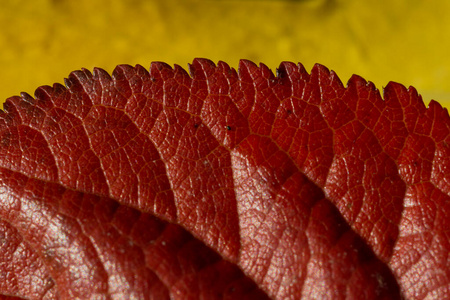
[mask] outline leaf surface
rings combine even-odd
[[[275,76],[267,67],[242,60],[237,72],[221,61],[216,67],[210,60],[195,59],[187,72],[177,65],[173,68],[163,63],[152,63],[149,71],[140,66],[119,65],[111,76],[101,69],[74,71],[66,81],[66,87],[59,84],[37,88],[34,98],[26,94],[8,99],[0,116],[0,292],[5,296],[39,299],[72,298],[139,299],[399,299],[450,298],[449,231],[450,170],[450,119],[447,111],[434,101],[426,108],[416,90],[391,82],[384,89],[384,101],[373,84],[353,75],[345,88],[333,71],[316,64],[309,75],[301,64],[282,62]]]

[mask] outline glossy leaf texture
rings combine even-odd
[[[345,88],[334,72],[320,65],[315,65],[309,75],[301,64],[282,63],[275,74],[265,66],[242,60],[237,71],[222,62],[215,64],[205,59],[195,59],[187,71],[155,61],[148,70],[140,66],[119,65],[110,76],[101,69],[74,71],[66,81],[66,87],[59,84],[37,88],[34,98],[26,94],[8,99],[0,116],[0,291],[4,296],[38,299],[74,298],[127,299],[450,299],[450,132],[450,119],[447,111],[434,101],[426,108],[416,90],[391,82],[383,90],[383,99],[373,84],[353,75]]]

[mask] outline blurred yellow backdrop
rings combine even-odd
[[[450,1],[386,0],[283,0],[274,1],[228,0],[162,0],[156,1],[134,0],[76,0],[7,0],[2,2],[0,12],[0,101],[24,91],[33,95],[37,86],[61,82],[72,71],[83,67],[91,69],[96,66],[111,72],[116,64],[140,64],[148,68],[151,61],[162,61],[187,67],[194,57],[206,57],[216,62],[221,59],[236,68],[240,58],[250,59],[257,63],[263,62],[274,70],[284,60],[303,63],[308,70],[317,62],[335,70],[345,84],[353,72],[375,83],[380,90],[390,80],[417,87],[427,104],[433,98],[450,108],[450,38],[450,19],[447,15],[450,10]]]

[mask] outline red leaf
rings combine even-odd
[[[447,111],[433,100],[427,109],[415,89],[391,82],[384,88],[384,101],[373,84],[353,75],[345,88],[334,72],[316,64],[309,75],[301,64],[281,63],[276,76],[265,66],[241,60],[238,73],[221,61],[216,67],[211,61],[197,58],[189,68],[190,76],[178,65],[173,69],[164,63],[152,63],[149,72],[142,67],[118,66],[111,77],[102,69],[75,71],[66,80],[67,89],[58,84],[37,89],[35,99],[26,94],[8,99],[0,116],[0,292],[5,296],[31,298],[91,298],[256,299],[344,298],[365,299],[431,298],[442,299],[450,297],[449,227],[450,195],[450,119]]]

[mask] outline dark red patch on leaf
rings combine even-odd
[[[8,99],[0,116],[0,291],[4,296],[32,298],[106,298],[247,299],[353,298],[357,299],[450,298],[449,238],[450,168],[450,119],[447,111],[433,100],[427,109],[415,90],[391,82],[385,87],[383,100],[374,85],[355,75],[345,88],[335,73],[317,64],[309,75],[301,64],[281,63],[276,76],[265,66],[241,60],[238,73],[221,61],[217,66],[207,60],[197,58],[189,68],[190,75],[179,66],[173,68],[163,63],[153,63],[148,71],[140,66],[118,66],[111,76],[101,69],[76,71],[65,81],[67,88],[59,84],[37,88],[35,99],[26,94]]]

